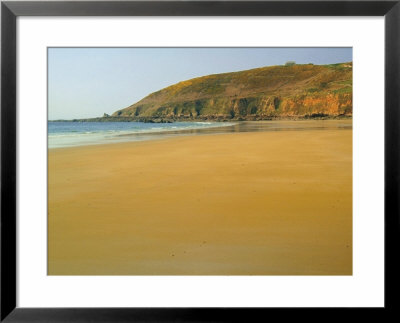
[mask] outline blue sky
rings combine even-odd
[[[306,63],[321,64],[327,64],[352,61],[352,48],[347,48],[48,48],[48,120],[98,117],[106,113],[110,114],[119,109],[129,106],[151,93],[178,82],[200,76],[211,74],[236,71],[265,66],[280,65],[290,60],[300,64]]]

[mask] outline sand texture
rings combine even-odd
[[[57,149],[50,149],[48,156],[49,211],[48,216],[48,274],[53,275],[352,275],[352,130],[333,130],[282,131],[188,136],[149,141]]]

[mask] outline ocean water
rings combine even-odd
[[[190,133],[197,130],[232,126],[235,123],[207,122],[185,122],[163,123],[124,122],[56,122],[48,121],[48,148],[54,148],[67,147],[87,145],[102,144],[117,142],[132,141],[140,141],[160,138],[162,137],[175,136],[184,133]]]
[[[352,129],[352,120],[299,120],[297,121],[261,121],[239,122],[185,122],[163,123],[121,122],[48,122],[48,148],[55,148],[101,144],[131,141],[140,141],[170,137],[186,135],[222,134],[236,132],[254,132],[277,131],[299,131],[341,129],[343,130]]]

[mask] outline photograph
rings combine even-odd
[[[353,269],[353,47],[47,47],[47,275],[161,275],[329,275],[352,276]]]
[[[277,311],[298,317],[298,313],[325,310],[337,318],[352,309],[369,318],[391,317],[398,312],[399,181],[400,61],[400,0],[370,1],[231,1],[26,1],[6,0],[1,4],[1,241],[0,322],[126,322],[130,321],[241,322]]]

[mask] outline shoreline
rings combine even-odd
[[[48,207],[49,275],[352,275],[352,129],[318,130],[249,132],[201,136],[181,136],[168,140],[159,140],[51,149],[48,154],[49,194]]]
[[[184,136],[208,135],[247,132],[259,132],[299,130],[314,130],[352,128],[352,120],[346,119],[337,120],[330,119],[326,120],[276,120],[272,121],[268,120],[258,121],[240,121],[230,124],[222,123],[218,126],[216,121],[212,126],[206,126],[203,128],[171,129],[148,131],[135,131],[117,134],[107,137],[108,143],[103,139],[92,140],[92,142],[80,142],[62,147],[48,147],[48,149],[56,149],[72,147],[86,146],[109,144],[114,144],[124,142],[128,142],[145,141]]]

